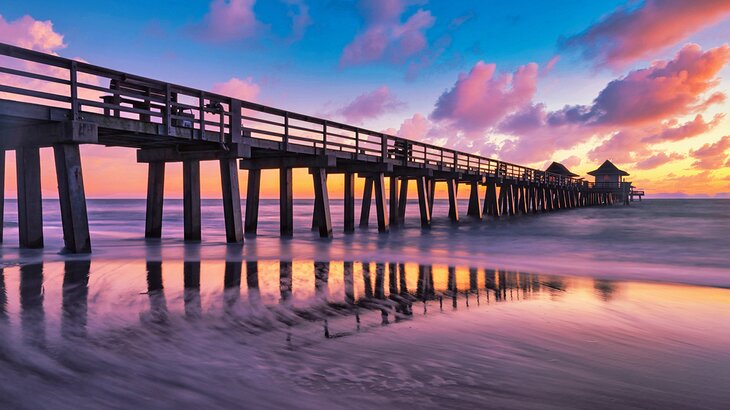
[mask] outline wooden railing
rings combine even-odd
[[[334,151],[350,153],[354,159],[365,156],[381,161],[411,166],[429,166],[447,170],[490,175],[518,180],[568,186],[591,187],[591,183],[577,179],[417,141],[402,138],[326,119],[309,116],[184,86],[163,82],[52,55],[0,43],[0,98],[66,108],[70,110],[70,119],[82,119],[86,113],[131,119],[164,125],[168,135],[172,135],[179,127],[193,129],[193,138],[202,139],[217,135],[220,143],[243,142],[247,137],[278,142],[282,150],[287,151],[291,145],[310,146],[324,153]]]

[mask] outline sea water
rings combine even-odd
[[[647,200],[626,206],[598,207],[479,221],[463,215],[458,226],[448,220],[448,202],[436,200],[432,229],[420,230],[417,203],[409,203],[405,225],[379,235],[375,221],[351,234],[342,233],[342,201],[332,200],[334,240],[321,239],[311,229],[312,200],[295,201],[294,238],[278,238],[278,200],[264,200],[260,209],[258,237],[247,237],[243,245],[226,245],[220,200],[203,200],[203,241],[197,244],[182,242],[182,201],[165,201],[162,240],[144,240],[144,200],[88,200],[93,252],[90,256],[63,255],[58,202],[44,200],[45,250],[18,250],[16,202],[7,200],[0,280],[0,408],[371,408],[375,406],[430,408],[474,407],[481,408],[723,408],[730,400],[730,259],[730,200]]]

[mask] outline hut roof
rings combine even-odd
[[[573,173],[566,168],[563,164],[556,162],[552,162],[552,164],[546,169],[546,173],[547,172],[564,176],[573,177],[577,177],[578,175]]]
[[[616,175],[627,176],[630,174],[626,172],[617,168],[613,163],[608,160],[606,160],[600,167],[595,170],[588,172],[588,174],[593,176],[602,175]]]

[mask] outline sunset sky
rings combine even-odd
[[[122,2],[6,0],[0,2],[0,41],[149,77],[205,89],[298,112],[330,118],[542,169],[555,159],[583,177],[607,158],[630,173],[635,185],[656,196],[730,196],[730,126],[728,94],[730,78],[730,0],[533,1],[301,0],[126,1]],[[87,197],[143,197],[146,191],[146,165],[136,164],[134,150],[82,147]],[[203,196],[220,196],[217,164],[204,164]],[[44,195],[57,196],[52,154],[44,151]],[[181,195],[180,166],[170,167],[167,192],[172,197]],[[309,196],[311,183],[304,170],[294,195]],[[14,163],[8,154],[7,195],[14,196]],[[276,198],[278,188],[276,178],[265,178],[264,195]],[[339,178],[330,186],[333,197],[339,196]]]

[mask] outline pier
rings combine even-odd
[[[0,78],[9,79],[0,83],[0,151],[15,151],[17,168],[19,245],[23,248],[43,248],[43,228],[39,148],[53,147],[66,252],[87,253],[92,250],[79,145],[90,144],[137,149],[137,162],[149,164],[145,237],[161,238],[166,163],[182,162],[184,195],[184,240],[201,241],[200,161],[219,161],[227,242],[242,243],[245,235],[257,234],[262,169],[279,169],[280,195],[280,235],[285,238],[293,235],[293,168],[307,168],[313,180],[315,197],[312,226],[324,239],[333,237],[327,182],[330,176],[344,176],[344,232],[355,232],[355,178],[365,178],[359,227],[368,226],[373,199],[379,232],[386,233],[394,226],[403,225],[410,184],[416,185],[421,228],[430,228],[436,185],[447,186],[450,220],[456,224],[461,218],[456,195],[460,185],[466,185],[470,193],[466,217],[477,220],[618,203],[628,204],[631,196],[631,182],[592,183],[573,176],[539,170],[324,119],[288,111],[8,45],[0,43]],[[247,170],[245,218],[242,214],[239,170]],[[0,156],[0,177],[5,173],[4,156]]]

